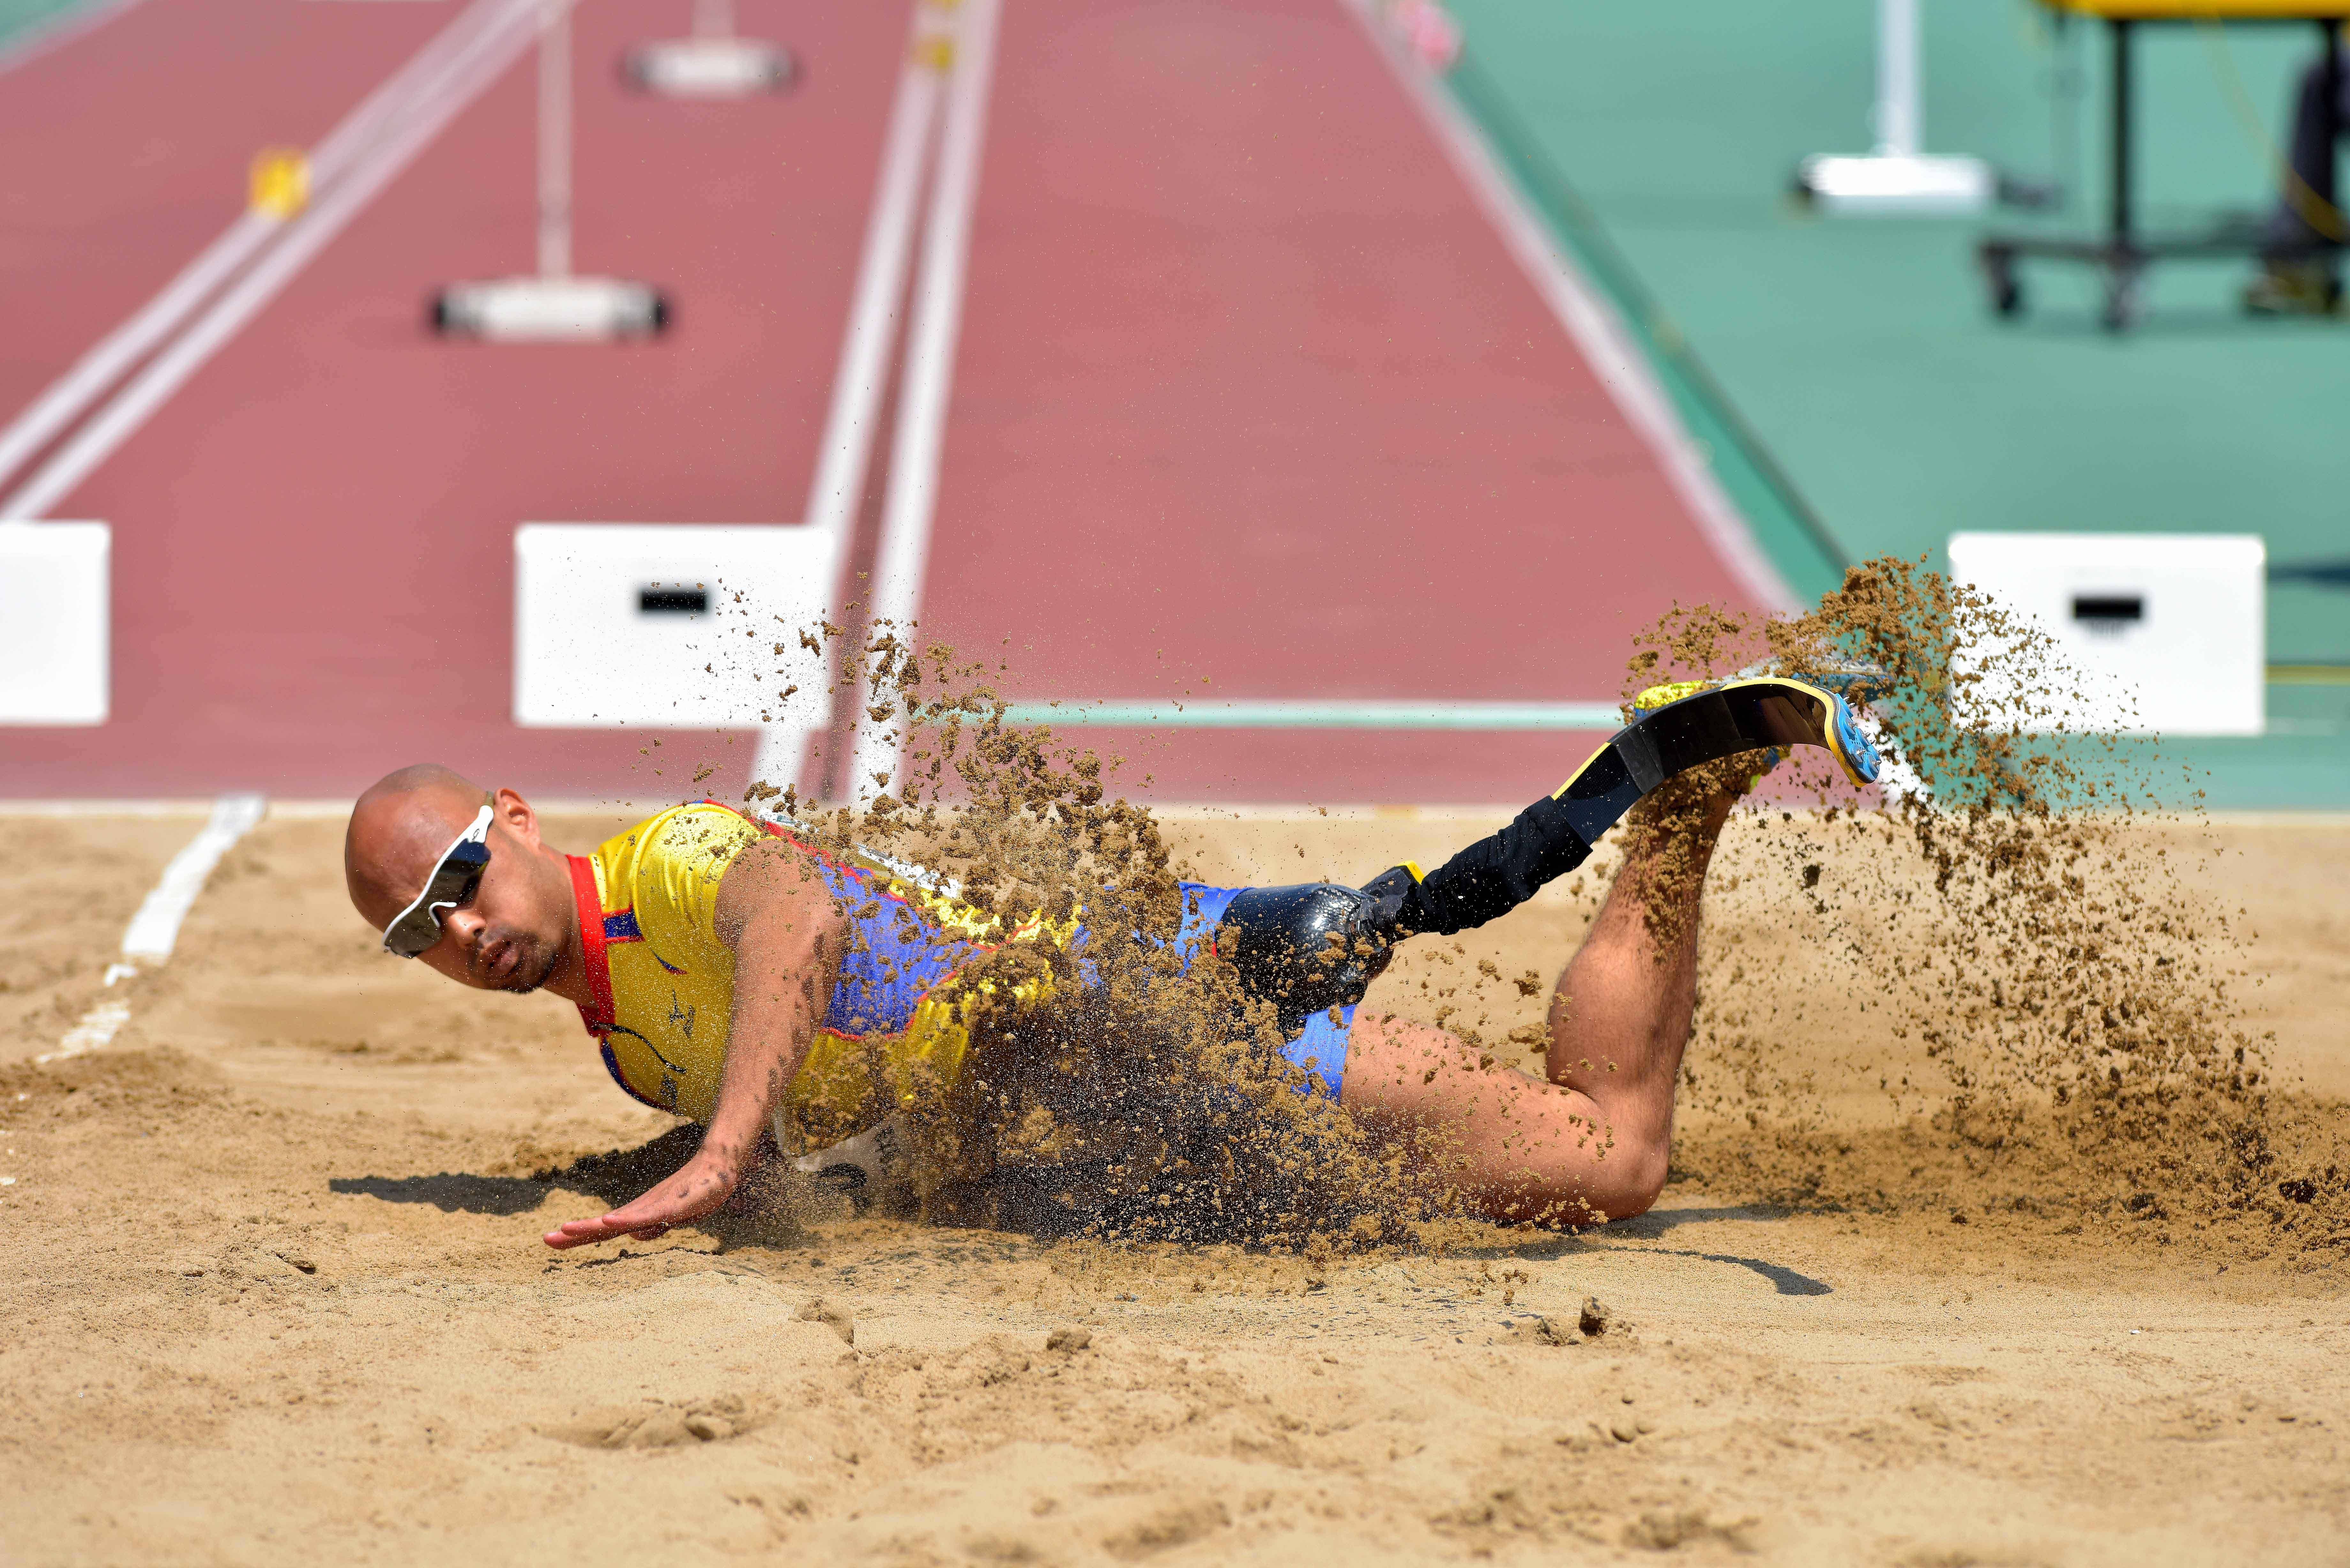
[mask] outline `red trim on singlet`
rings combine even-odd
[[[919,901],[885,884],[876,885],[879,878],[912,881],[885,868],[877,868],[837,858],[808,844],[775,823],[747,816],[743,817],[769,836],[777,838],[821,864],[857,879],[870,896],[903,905],[925,919],[929,916]],[[951,937],[950,941],[992,953],[999,944],[989,944],[973,938]],[[936,889],[924,889],[937,896]]]
[[[592,1003],[579,1003],[579,1011],[588,1032],[600,1038],[618,1024],[608,960],[601,898],[597,886],[593,861],[587,857],[567,856],[577,906],[584,969]]]

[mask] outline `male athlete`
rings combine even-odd
[[[393,950],[477,989],[551,992],[576,1004],[615,1079],[639,1099],[705,1124],[700,1149],[679,1172],[623,1208],[546,1233],[554,1249],[659,1233],[714,1211],[735,1191],[772,1120],[783,1143],[847,1136],[882,1120],[922,1077],[951,1086],[970,1044],[949,995],[956,973],[1003,942],[1070,940],[1041,918],[1008,929],[880,860],[826,856],[780,829],[708,801],[669,809],[583,857],[548,846],[528,802],[429,763],[392,773],[359,797],[346,833],[346,877],[354,905]],[[1395,940],[1483,924],[1584,860],[1596,839],[1635,805],[1700,764],[1805,743],[1826,748],[1856,784],[1875,777],[1877,758],[1844,698],[1814,683],[1769,676],[1655,689],[1635,702],[1639,715],[1558,790],[1430,875],[1398,866],[1365,888],[1185,888],[1182,952],[1212,949],[1277,1015],[1309,1083],[1371,1126],[1428,1127],[1450,1137],[1453,1179],[1477,1210],[1499,1218],[1625,1218],[1647,1210],[1666,1179],[1676,1076],[1693,1018],[1699,898],[1707,862],[1740,785],[1698,772],[1654,801],[1588,935],[1558,978],[1551,1003],[1544,1080],[1499,1066],[1439,1027],[1355,1010]]]

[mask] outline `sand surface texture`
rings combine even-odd
[[[124,922],[196,817],[15,818],[0,917],[0,1219],[10,1237],[0,1268],[0,1563],[691,1563],[751,1559],[890,1563],[1759,1561],[1960,1564],[2337,1563],[2350,1558],[2350,1265],[2138,1220],[2083,1218],[1987,1167],[1960,1202],[1917,1183],[1939,1146],[1874,1085],[1886,1063],[1847,1002],[1866,982],[1818,945],[1770,836],[1732,826],[1707,918],[1703,1005],[1773,1016],[1777,1062],[1839,1145],[1824,1179],[1778,1193],[1737,1158],[1743,1125],[1713,1087],[1701,1032],[1680,1170],[1648,1218],[1584,1234],[1502,1234],[1471,1251],[1308,1260],[1220,1248],[1127,1247],[851,1215],[833,1198],[583,1255],[548,1253],[537,1234],[635,1192],[691,1143],[610,1085],[570,1009],[549,999],[477,996],[378,953],[342,900],[337,821],[272,818],[231,855],[191,918],[172,964],[123,988],[133,1016],[108,1049],[36,1065],[96,1001]],[[2218,826],[2210,892],[2245,909],[2279,1072],[2336,1101],[2350,1090],[2350,826],[2247,823]],[[1211,877],[1357,880],[1408,855],[1430,862],[1487,824],[1461,816],[1180,822],[1174,835]],[[1587,877],[1464,940],[1504,971],[1555,972],[1591,909]],[[1373,996],[1410,1012],[1434,955],[1412,954]],[[619,822],[556,822],[556,842],[582,849]]]

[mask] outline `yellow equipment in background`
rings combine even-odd
[[[2138,27],[2167,23],[2299,23],[2314,27],[2327,81],[2317,95],[2327,114],[2336,113],[2345,67],[2341,30],[2350,16],[2350,0],[2042,0],[2051,10],[2103,19],[2110,47],[2107,219],[2104,232],[2071,236],[2030,233],[1993,234],[1981,238],[1976,249],[1997,315],[2018,316],[2025,306],[2018,260],[2032,258],[2088,265],[2102,274],[2106,290],[2101,322],[2109,331],[2126,331],[2142,317],[2142,280],[2154,263],[2168,257],[2272,256],[2284,254],[2259,225],[2220,223],[2196,229],[2147,233],[2140,227],[2136,189],[2137,119],[2133,37]],[[2306,185],[2292,175],[2288,185],[2305,214],[2339,216],[2333,170]],[[2339,242],[2328,239],[2308,248],[2310,259],[2327,265]],[[2344,128],[2338,122],[2322,142],[2331,148]]]
[[[255,213],[283,221],[295,216],[306,206],[309,198],[309,167],[307,152],[301,149],[265,148],[255,155],[249,169],[249,208]]]

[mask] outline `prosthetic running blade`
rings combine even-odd
[[[1400,930],[1448,934],[1483,924],[1526,901],[1544,885],[1582,864],[1600,836],[1640,800],[1670,778],[1698,765],[1751,751],[1805,745],[1825,748],[1856,786],[1874,780],[1879,759],[1847,702],[1820,687],[1785,677],[1767,676],[1707,685],[1635,718],[1549,796],[1534,803],[1502,831],[1471,846],[1424,877],[1408,865],[1387,871],[1364,889],[1377,898],[1397,898],[1396,919]]]
[[[1425,876],[1415,864],[1396,865],[1358,889],[1321,881],[1275,888],[1251,888],[1232,900],[1215,934],[1216,953],[1241,971],[1241,982],[1290,1018],[1358,1002],[1404,936],[1449,936],[1505,915],[1587,859],[1595,842],[1668,777],[1739,753],[1810,744],[1827,751],[1856,786],[1877,776],[1877,755],[1845,698],[1792,677],[1764,676],[1651,688],[1635,701],[1636,716],[1553,793]]]
[[[1855,785],[1871,783],[1880,768],[1878,756],[1846,699],[1822,687],[1783,675],[1653,688],[1635,702],[1636,716],[1550,795],[1533,804],[1501,831],[1467,847],[1429,875],[1409,863],[1390,868],[1358,890],[1328,883],[1247,889],[1231,902],[1215,936],[1216,951],[1235,965],[1251,993],[1273,1002],[1284,1020],[1359,1001],[1368,984],[1385,967],[1394,942],[1417,933],[1447,935],[1484,924],[1524,902],[1544,886],[1585,862],[1596,841],[1641,799],[1682,771],[1743,753],[1809,745],[1826,749]]]

